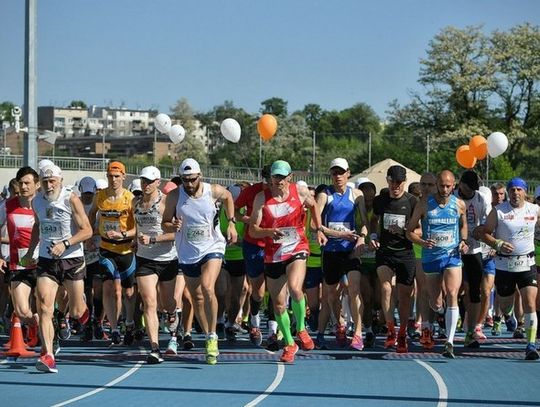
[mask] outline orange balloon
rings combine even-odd
[[[477,159],[481,160],[485,159],[488,153],[487,144],[487,140],[483,136],[479,135],[475,135],[470,139],[469,146],[471,152]]]
[[[257,129],[260,136],[264,141],[270,140],[275,134],[277,130],[277,120],[273,115],[269,114],[264,114],[257,123]]]
[[[468,145],[461,145],[456,151],[456,159],[458,163],[459,164],[463,167],[469,169],[474,167],[477,161],[477,159],[471,151]]]

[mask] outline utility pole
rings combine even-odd
[[[368,167],[371,167],[372,157],[371,159],[372,153],[372,139],[371,132],[369,132],[368,135]]]
[[[36,50],[37,40],[37,0],[26,0],[25,27],[25,68],[24,91],[24,120],[28,131],[26,133],[24,137],[24,155],[23,162],[25,166],[29,166],[33,168],[37,168],[37,158],[38,154],[37,137],[37,107],[36,103],[37,95],[37,54]]]
[[[316,159],[316,133],[317,132],[313,131],[313,148],[312,167],[312,173],[314,176],[316,165],[315,166]]]
[[[428,132],[427,136],[426,153],[426,172],[429,172],[430,160],[429,162],[430,154],[430,136]]]

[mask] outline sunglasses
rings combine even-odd
[[[199,176],[197,176],[193,178],[188,178],[182,177],[182,182],[187,184],[189,183],[193,183],[198,180]]]

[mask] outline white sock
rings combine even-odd
[[[261,327],[260,326],[260,315],[258,314],[254,315],[251,315],[250,318],[251,326],[257,328]]]
[[[446,325],[447,329],[448,342],[452,344],[454,339],[455,334],[459,317],[459,307],[448,307],[446,311],[445,320]]]
[[[270,320],[268,322],[269,335],[275,334],[277,333],[278,325],[276,321]]]

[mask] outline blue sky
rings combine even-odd
[[[535,0],[424,0],[420,1],[304,0],[231,0],[227,1],[129,0],[95,1],[71,0],[38,0],[38,104],[62,106],[77,98],[89,104],[118,106],[123,103],[128,108],[156,108],[165,113],[181,97],[186,97],[196,111],[205,111],[228,100],[252,113],[259,112],[261,101],[271,97],[287,99],[291,113],[309,103],[316,103],[329,110],[347,108],[358,102],[368,103],[383,118],[389,101],[396,98],[403,103],[408,101],[408,89],[418,89],[419,62],[433,36],[447,25],[461,27],[483,24],[485,31],[506,30],[517,24],[528,22],[537,25],[540,21],[540,2]],[[0,0],[0,100],[22,104],[24,97],[24,1]]]

